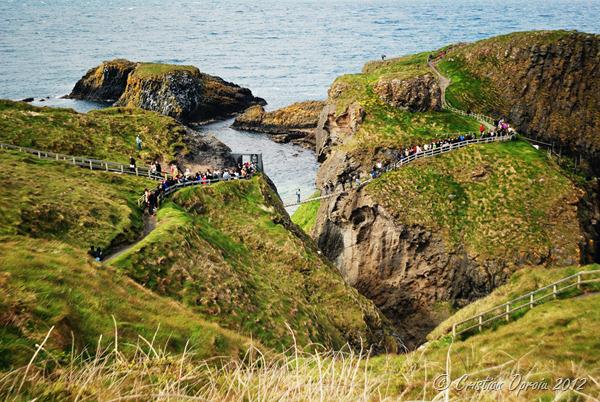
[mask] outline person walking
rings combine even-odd
[[[300,189],[297,189],[296,191],[297,203],[300,203],[301,201],[301,194]]]
[[[482,137],[484,133],[485,129],[485,126],[482,124],[481,123],[479,128],[480,136],[481,137]]]
[[[140,137],[138,136],[140,135],[136,135],[135,142],[136,140],[136,146],[138,151],[142,149],[142,141]]]

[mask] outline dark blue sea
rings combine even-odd
[[[513,31],[540,29],[571,29],[600,33],[600,0],[594,0],[368,0],[364,1],[290,0],[235,1],[151,0],[123,1],[107,0],[0,0],[0,98],[50,97],[42,104],[85,111],[97,105],[60,99],[88,69],[102,61],[119,57],[134,60],[196,65],[203,71],[250,88],[258,96],[265,98],[273,109],[295,101],[325,98],[329,84],[338,75],[359,71],[364,63],[383,54],[394,56],[432,49],[454,42],[475,40]],[[261,135],[236,132],[228,128],[230,122],[220,122],[206,127],[236,151],[263,152],[266,166],[284,198],[292,198],[295,188],[300,187],[304,195],[312,192],[317,165],[313,153],[294,146],[276,144]]]

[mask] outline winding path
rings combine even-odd
[[[148,215],[144,214],[143,217],[144,226],[142,235],[134,242],[130,244],[120,246],[115,248],[106,256],[102,260],[103,263],[108,263],[112,260],[128,251],[142,240],[155,229],[157,224],[156,215]]]

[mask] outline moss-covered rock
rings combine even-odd
[[[201,73],[197,67],[151,63],[136,63],[119,59],[103,63],[90,70],[86,74],[75,86],[69,97],[80,99],[99,100],[114,103],[119,106],[138,107],[143,109],[152,110],[179,120],[194,122],[226,117],[239,112],[254,104],[265,104],[263,99],[254,97],[249,89],[244,88],[211,75]]]
[[[285,143],[290,142],[314,149],[315,145],[315,135],[314,130],[317,126],[320,114],[326,103],[319,101],[307,101],[295,103],[289,106],[270,112],[266,112],[262,106],[258,105],[249,108],[242,114],[236,117],[232,127],[242,130],[266,133],[270,134],[275,141]]]

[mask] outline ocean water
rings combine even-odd
[[[196,65],[203,71],[250,88],[257,95],[267,99],[270,108],[277,108],[298,100],[324,99],[329,85],[336,76],[358,71],[366,61],[385,55],[395,56],[433,49],[457,41],[471,41],[508,32],[537,29],[574,29],[590,32],[600,32],[600,0],[362,0],[265,0],[261,1],[173,0],[0,0],[0,98],[49,97],[43,104],[86,111],[99,105],[60,99],[88,69],[102,61],[119,57],[134,60]],[[306,194],[312,192],[316,161],[313,155],[295,146],[272,143],[260,135],[234,132],[226,121],[204,128],[214,133],[236,151],[264,152],[267,168],[284,198],[292,198],[296,187]]]

